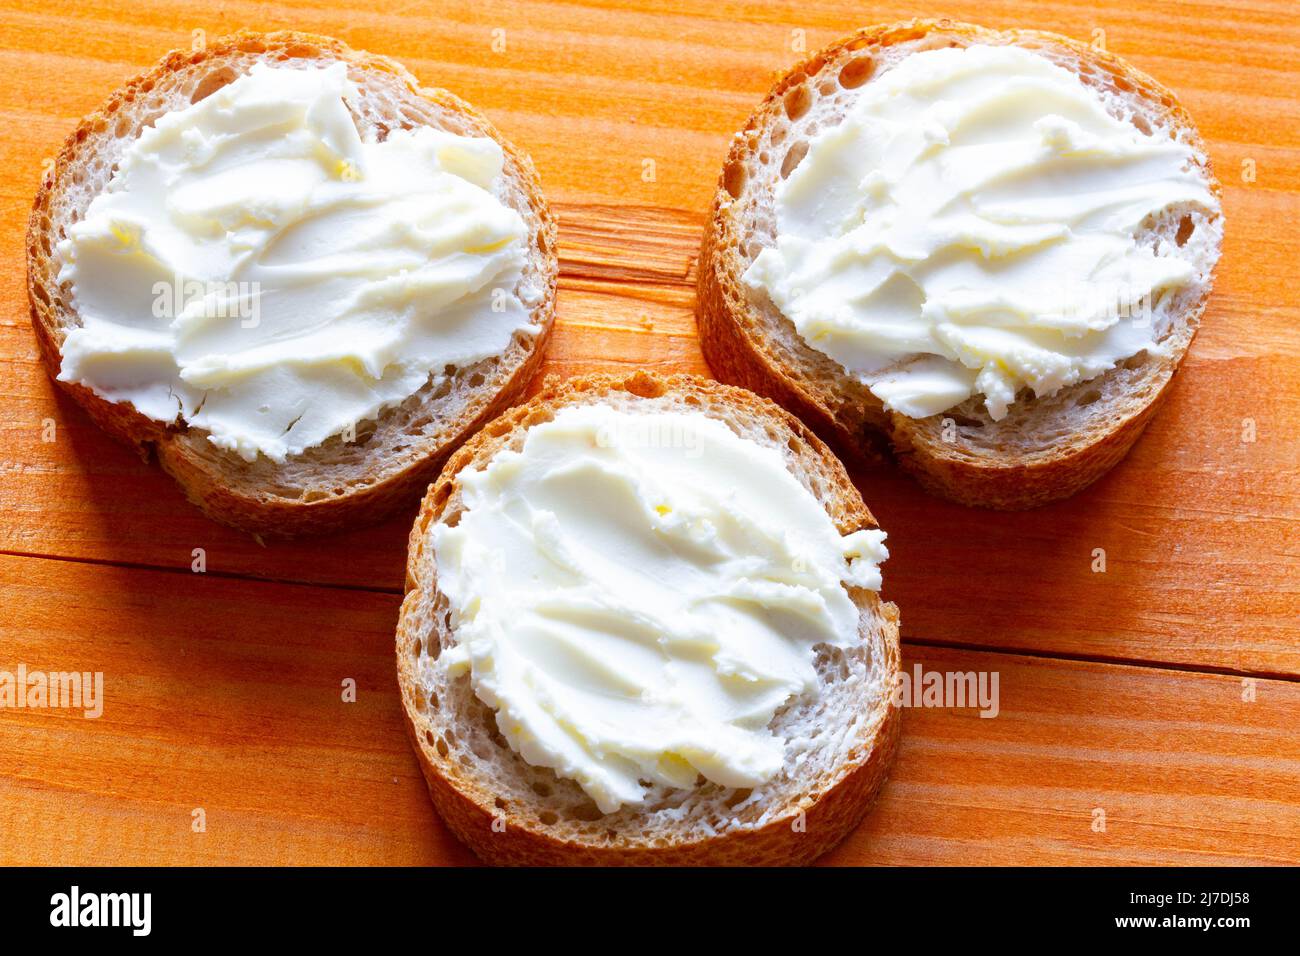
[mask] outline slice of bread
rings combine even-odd
[[[801,417],[846,457],[871,461],[887,450],[930,491],[962,503],[1004,509],[1028,508],[1071,495],[1093,482],[1125,455],[1163,399],[1206,307],[1222,235],[1222,216],[1196,207],[1174,208],[1146,223],[1140,241],[1165,250],[1176,246],[1195,269],[1196,279],[1155,306],[1156,340],[1169,347],[1167,357],[1143,352],[1101,375],[1040,399],[1025,390],[1002,421],[991,420],[979,395],[940,415],[916,420],[886,409],[868,388],[829,357],[810,346],[768,298],[751,293],[740,279],[761,250],[776,243],[775,188],[803,159],[813,134],[844,119],[859,89],[911,53],[952,46],[1015,44],[1075,73],[1100,96],[1111,113],[1144,131],[1172,137],[1190,146],[1209,191],[1219,196],[1200,135],[1171,92],[1113,55],[1060,36],[1033,31],[995,31],[945,20],[917,20],[865,29],[822,50],[784,74],[735,138],[724,165],[703,242],[698,275],[698,327],[706,359],[716,376],[772,398]]]
[[[717,418],[742,437],[780,450],[790,470],[823,506],[842,535],[876,524],[840,463],[811,431],[777,406],[744,390],[689,376],[662,378],[639,372],[628,377],[590,376],[555,385],[489,424],[454,455],[427,495],[410,537],[405,596],[397,632],[398,675],[406,719],[434,803],[452,831],[487,862],[506,864],[765,864],[809,862],[840,841],[864,816],[885,777],[895,752],[900,716],[893,691],[899,674],[898,611],[873,591],[853,588],[849,594],[859,609],[859,643],[848,650],[818,645],[816,666],[822,688],[818,699],[793,699],[775,715],[769,728],[786,741],[784,768],[770,781],[748,792],[704,782],[692,789],[657,788],[646,806],[602,814],[577,783],[525,762],[498,732],[494,711],[476,697],[468,674],[450,679],[431,662],[456,642],[428,531],[434,523],[456,517],[462,508],[459,474],[483,467],[498,451],[520,448],[530,427],[551,420],[563,407],[600,403],[636,413],[687,412]]]
[[[261,456],[251,463],[212,444],[202,430],[147,418],[128,403],[110,403],[83,385],[59,382],[110,434],[159,461],[197,505],[217,520],[254,533],[286,536],[329,531],[374,522],[417,500],[456,446],[520,397],[540,362],[552,325],[557,272],[556,229],[530,158],[515,148],[475,109],[446,91],[420,87],[409,71],[390,59],[353,50],[337,40],[295,32],[241,33],[209,43],[203,51],[173,51],[152,69],[126,83],[70,135],[36,198],[28,232],[28,285],[33,323],[48,372],[57,378],[65,333],[81,323],[71,301],[71,289],[60,286],[57,244],[106,187],[118,162],[135,137],[162,115],[203,99],[260,63],[286,67],[326,66],[341,61],[361,93],[353,113],[362,136],[383,138],[392,130],[429,126],[461,135],[493,138],[506,153],[499,200],[522,215],[530,233],[530,246],[520,284],[539,296],[531,315],[537,334],[516,333],[505,352],[434,378],[402,403],[385,409],[376,420],[358,423],[355,442],[338,435],[280,464]]]

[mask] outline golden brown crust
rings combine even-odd
[[[434,803],[449,828],[488,863],[512,865],[766,865],[809,863],[841,841],[866,815],[887,775],[896,750],[901,717],[894,695],[886,691],[874,704],[878,715],[874,736],[852,759],[842,776],[824,792],[804,794],[800,804],[758,829],[729,831],[696,841],[668,840],[664,846],[621,845],[617,842],[585,843],[557,839],[511,808],[502,809],[494,794],[452,757],[439,751],[428,717],[421,711],[415,661],[420,641],[430,637],[421,633],[418,607],[426,589],[437,588],[429,578],[433,555],[424,554],[429,528],[455,499],[459,472],[468,467],[480,467],[525,429],[551,419],[561,406],[599,402],[613,395],[655,398],[672,393],[723,401],[747,419],[777,423],[834,486],[827,491],[828,511],[841,533],[877,525],[840,463],[814,433],[777,405],[743,390],[691,376],[662,377],[638,371],[629,375],[592,375],[550,385],[532,399],[492,422],[457,451],[427,494],[410,536],[406,588],[396,639],[399,681],[406,723]],[[871,595],[883,632],[885,686],[892,689],[900,669],[897,607]]]
[[[955,456],[919,451],[915,443],[919,436],[907,428],[897,428],[893,433],[895,454],[899,464],[930,492],[961,504],[998,510],[1022,510],[1039,506],[1073,495],[1100,478],[1124,458],[1168,395],[1176,369],[1170,369],[1156,397],[1089,444],[1064,457],[1042,461],[1016,462],[1002,467]]]
[[[712,228],[706,228],[701,252],[697,292],[697,327],[702,349],[711,372],[722,381],[739,386],[770,399],[790,411],[836,447],[837,452],[857,465],[874,465],[883,462],[885,452],[879,434],[868,426],[867,422],[843,407],[834,410],[818,399],[818,394],[803,376],[786,374],[778,359],[761,346],[752,329],[733,318],[737,308],[743,308],[743,299],[733,298],[738,290],[721,280],[714,252],[719,214],[715,209]],[[861,404],[864,409],[873,398],[865,388],[860,388],[867,399]]]
[[[171,51],[154,67],[125,83],[98,109],[85,117],[68,137],[36,196],[28,227],[28,289],[32,323],[47,372],[107,433],[136,449],[146,459],[153,457],[178,481],[188,498],[215,520],[259,535],[288,536],[326,532],[373,523],[417,499],[458,444],[522,396],[541,361],[553,327],[556,275],[556,226],[530,158],[507,141],[480,112],[445,90],[421,87],[405,68],[389,58],[358,51],[337,40],[294,30],[265,34],[245,31],[213,41],[200,51]],[[377,480],[312,500],[280,494],[273,487],[252,491],[228,480],[232,458],[195,453],[193,432],[148,418],[126,403],[108,402],[81,384],[58,382],[64,336],[55,304],[57,285],[53,246],[58,240],[50,209],[55,195],[67,186],[66,178],[83,164],[89,143],[106,132],[121,111],[174,73],[215,67],[234,55],[316,59],[322,57],[343,62],[365,74],[398,78],[410,93],[454,114],[478,135],[489,136],[501,146],[541,227],[537,241],[544,254],[545,297],[533,317],[540,331],[525,345],[523,358],[493,393],[475,395],[451,436],[430,451]],[[457,372],[468,378],[480,365]]]
[[[1011,510],[1033,507],[1074,494],[1097,479],[1124,457],[1160,404],[1205,307],[1209,289],[1187,309],[1191,329],[1169,359],[1154,359],[1145,404],[1133,404],[1105,427],[1042,455],[993,457],[969,455],[933,438],[939,416],[917,422],[886,410],[870,391],[828,358],[799,339],[790,357],[774,347],[754,305],[741,286],[738,250],[747,239],[733,209],[745,189],[749,161],[760,146],[760,132],[786,113],[801,87],[821,81],[855,86],[869,81],[874,67],[868,65],[843,81],[845,66],[870,63],[870,57],[898,44],[919,44],[917,50],[978,43],[1009,43],[1080,61],[1094,73],[1087,81],[1147,100],[1203,156],[1206,149],[1193,123],[1172,92],[1111,53],[1050,33],[1028,30],[995,31],[950,20],[917,20],[865,28],[819,51],[782,75],[733,141],[721,173],[702,244],[698,276],[697,313],[702,349],[712,371],[722,380],[740,384],[775,400],[804,419],[841,454],[853,460],[874,460],[886,447],[927,490],[964,504]],[[1217,198],[1221,187],[1204,165],[1210,189]]]

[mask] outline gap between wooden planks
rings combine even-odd
[[[175,574],[29,558],[0,557],[0,603],[11,611],[0,625],[0,658],[38,669],[103,671],[105,704],[97,720],[69,710],[11,710],[0,721],[0,864],[389,864],[473,862],[433,812],[402,724],[392,662],[396,595],[195,575],[179,586]],[[974,710],[906,710],[900,756],[876,811],[826,863],[1279,863],[1300,859],[1300,739],[1293,733],[1300,683],[1257,680],[1252,703],[1242,700],[1242,680],[1223,676],[914,646],[905,656],[908,669],[998,671],[1000,713],[986,720]],[[357,702],[344,704],[340,688],[347,677],[356,681]],[[193,810],[202,808],[207,832],[192,830]]]

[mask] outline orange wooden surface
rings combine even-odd
[[[46,380],[27,321],[22,232],[41,169],[78,117],[167,50],[238,28],[315,30],[402,60],[424,81],[472,100],[533,157],[562,225],[558,327],[545,372],[560,375],[618,366],[706,372],[695,339],[692,284],[699,231],[727,141],[779,70],[857,25],[915,15],[952,15],[994,26],[1034,26],[1105,44],[1175,89],[1202,128],[1223,185],[1228,231],[1214,299],[1170,400],[1127,461],[1078,498],[1019,516],[968,510],[934,500],[889,470],[855,476],[890,538],[885,595],[901,605],[907,658],[933,668],[999,671],[1003,712],[993,720],[954,710],[909,710],[901,755],[877,813],[826,862],[1300,862],[1300,297],[1293,286],[1300,201],[1300,29],[1288,1],[901,4],[674,2],[485,2],[344,5],[335,3],[0,1],[0,361],[0,666],[105,672],[105,715],[92,721],[63,710],[0,710],[0,862],[429,863],[469,860],[430,810],[398,719],[390,650],[409,514],[373,529],[313,542],[265,545],[203,519],[165,476],[107,439]],[[207,575],[190,574],[193,548],[207,552]],[[341,703],[340,681],[357,680],[358,702]],[[208,831],[192,833],[191,811],[202,807]],[[1107,572],[1093,573],[1093,549],[1106,549]],[[46,419],[56,421],[56,441],[42,441]],[[1093,830],[1094,810],[1106,812],[1106,832]]]

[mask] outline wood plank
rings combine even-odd
[[[830,864],[953,865],[1246,865],[1300,863],[1300,752],[1293,731],[1300,690],[1293,681],[1254,681],[1255,701],[1244,702],[1242,679],[1154,669],[908,646],[904,665],[942,672],[999,671],[1001,713],[988,720],[969,710],[913,709],[906,711],[900,755],[877,812],[822,862]]]
[[[0,841],[0,863],[169,864],[385,864],[470,862],[470,855],[445,832],[430,805],[401,723],[393,672],[392,635],[399,600],[392,595],[0,556],[0,604],[11,610],[0,623],[0,670],[90,670],[104,674],[104,707],[97,720],[70,710],[0,709],[0,832],[32,837]],[[905,665],[934,672],[997,671],[999,714],[985,720],[974,710],[912,708],[905,713],[901,754],[876,812],[827,863],[1209,863],[1300,862],[1300,741],[1293,733],[1300,683],[1258,679],[1253,703],[1242,702],[1242,680],[1213,675],[910,646]],[[356,680],[357,702],[341,702],[343,679]],[[204,809],[207,832],[192,832],[194,809]],[[1092,829],[1097,807],[1105,811],[1105,832]]]

